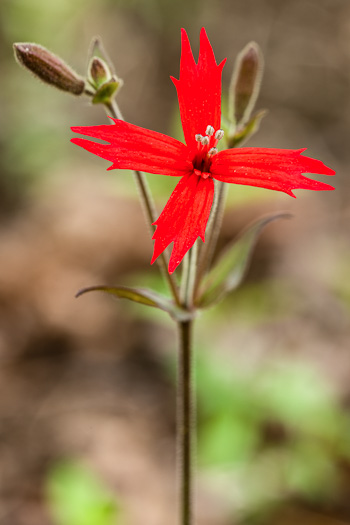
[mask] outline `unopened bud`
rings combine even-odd
[[[111,72],[106,62],[102,58],[94,56],[90,61],[88,71],[89,79],[92,85],[97,89],[102,85],[110,80],[112,76]]]
[[[85,86],[84,80],[77,74],[59,57],[55,55],[40,45],[31,43],[16,43],[14,46],[15,56],[18,62],[27,69],[44,82],[64,91],[77,95],[83,94]]]
[[[237,57],[230,85],[230,118],[237,124],[244,123],[248,121],[250,117],[259,93],[263,70],[263,57],[260,48],[255,42],[251,42],[241,51]]]

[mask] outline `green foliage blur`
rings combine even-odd
[[[245,371],[240,368],[229,367],[214,355],[201,353],[198,357],[197,375],[198,409],[199,428],[198,435],[198,455],[200,467],[209,477],[211,483],[221,495],[225,494],[226,498],[244,515],[251,515],[274,507],[292,495],[304,498],[308,501],[331,500],[339,487],[341,477],[339,462],[350,459],[350,444],[348,438],[350,426],[350,416],[341,409],[327,381],[311,364],[285,358],[279,362],[268,362],[254,370]]]
[[[65,462],[57,465],[50,471],[47,483],[47,504],[55,524],[56,525],[118,525],[121,521],[121,512],[120,505],[104,486],[97,479],[91,472],[74,462]]]

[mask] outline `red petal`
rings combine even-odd
[[[174,176],[181,176],[193,169],[192,164],[188,159],[188,148],[180,142],[166,135],[145,129],[113,118],[115,125],[105,125],[86,127],[71,127],[72,131],[106,141],[109,145],[93,142],[87,139],[75,138],[71,139],[72,142],[97,155],[114,163],[107,169],[124,169],[139,170],[151,173]]]
[[[321,161],[301,155],[306,148],[298,150],[259,148],[239,148],[235,149],[222,151],[213,157],[210,172],[214,178],[225,182],[260,187],[284,192],[295,197],[291,190],[298,189],[323,190],[334,190],[332,186],[303,176],[302,173],[315,173],[327,175],[334,175],[335,171],[327,167]]]
[[[217,66],[213,51],[204,28],[202,28],[200,35],[200,49],[198,63],[196,65],[192,52],[186,31],[182,28],[182,48],[180,66],[180,80],[171,77],[176,87],[178,96],[182,124],[186,143],[189,146],[195,145],[195,135],[200,134],[204,135],[208,125],[213,126],[215,130],[220,129],[221,115],[221,81],[222,69],[226,59]]]
[[[209,216],[214,194],[214,184],[212,178],[204,179],[192,173],[184,176],[176,186],[159,218],[154,223],[157,227],[153,237],[155,240],[153,257],[152,258],[151,265],[172,241],[174,244],[169,264],[169,273],[172,273],[180,263],[188,250],[192,247],[199,235],[204,242],[205,230]]]

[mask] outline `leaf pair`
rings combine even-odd
[[[204,279],[195,304],[198,309],[207,308],[217,303],[241,284],[248,268],[253,250],[260,234],[267,224],[281,218],[290,218],[291,214],[283,213],[266,216],[256,221],[241,234],[238,238],[228,245],[216,263]],[[88,292],[99,291],[124,299],[165,311],[177,322],[192,319],[196,311],[190,311],[177,305],[171,300],[154,291],[148,289],[119,286],[115,287],[102,285],[84,288],[77,293],[76,298]]]

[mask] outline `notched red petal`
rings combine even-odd
[[[114,125],[105,125],[85,127],[71,127],[73,131],[108,143],[104,144],[80,138],[74,138],[70,141],[82,147],[88,151],[113,163],[109,169],[123,169],[138,170],[158,174],[173,176],[181,176],[192,170],[192,164],[188,157],[188,148],[182,143],[166,135],[156,132],[113,118]]]
[[[174,243],[171,256],[169,263],[169,273],[172,273],[180,263],[187,251],[191,248],[198,237],[205,241],[205,231],[213,199],[214,191],[214,184],[212,178],[204,179],[192,173],[183,177],[178,183],[159,218],[155,222],[156,230],[152,238],[155,240],[153,258],[152,256],[151,265],[155,261],[160,254],[165,250],[170,243]]]
[[[203,136],[208,125],[212,126],[216,129],[220,129],[221,115],[221,79],[222,71],[225,61],[224,59],[218,66],[215,59],[214,53],[204,28],[202,28],[200,36],[200,47],[198,63],[195,62],[187,34],[185,30],[182,30],[182,45],[180,65],[180,76],[179,80],[171,77],[177,90],[182,124],[186,143],[189,147],[195,145],[195,134],[201,133]]]
[[[212,176],[216,179],[224,182],[265,188],[284,192],[294,197],[293,190],[298,189],[306,189],[318,191],[333,190],[333,187],[325,183],[305,177],[303,173],[312,173],[326,175],[334,175],[335,171],[324,165],[321,161],[302,155],[306,148],[297,150],[276,149],[268,148],[238,148],[220,152],[213,157],[211,167]]]

